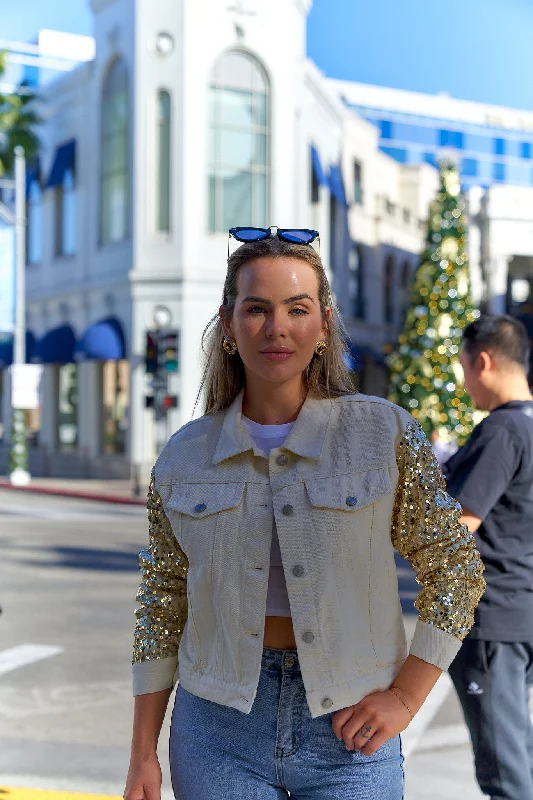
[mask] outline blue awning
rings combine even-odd
[[[26,173],[26,197],[29,197],[33,183],[39,183],[41,176],[41,171],[39,158],[37,158],[35,162],[31,166],[27,168]]]
[[[13,361],[13,338],[12,334],[7,334],[3,335],[0,335],[0,369],[6,368],[12,365]],[[30,331],[26,331],[25,339],[26,341],[26,363],[31,363],[34,357],[36,340],[34,334]]]
[[[46,188],[50,188],[62,185],[64,181],[65,174],[70,170],[74,171],[76,148],[76,141],[73,139],[57,148],[53,164],[46,186]]]
[[[349,340],[345,342],[346,348],[343,354],[343,359],[346,367],[350,372],[354,372],[356,373],[361,372],[364,366],[363,359],[363,352],[361,348],[352,341]]]
[[[330,166],[329,181],[330,189],[332,194],[340,205],[346,208],[348,207],[342,174],[340,167]]]
[[[329,183],[325,173],[322,166],[319,154],[316,148],[311,144],[311,154],[312,166],[314,174],[318,183],[323,186],[329,188]]]
[[[76,338],[73,330],[70,325],[62,325],[47,332],[38,342],[36,348],[36,358],[40,363],[47,364],[60,364],[73,363],[75,360],[74,353],[75,355]]]
[[[120,360],[126,358],[126,353],[125,340],[122,325],[116,318],[108,318],[92,324],[87,329],[81,338],[77,348],[77,357],[82,359],[107,361],[108,360]]]

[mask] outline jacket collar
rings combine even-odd
[[[327,399],[316,399],[308,396],[303,405],[291,431],[284,444],[283,448],[300,456],[319,460],[321,456],[332,409],[332,402]],[[241,422],[244,390],[242,390],[225,413],[223,424],[212,461],[213,464],[218,464],[225,460],[250,450],[256,455],[264,455],[255,445],[252,438]]]

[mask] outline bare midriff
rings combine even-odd
[[[265,624],[263,646],[276,649],[296,649],[296,644],[292,622],[292,618],[287,617],[265,616]]]

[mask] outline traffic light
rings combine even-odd
[[[178,330],[164,330],[159,333],[159,341],[160,365],[165,372],[178,372],[178,357],[179,335]]]
[[[145,358],[145,372],[148,374],[155,374],[158,372],[159,360],[158,337],[157,331],[146,331]]]

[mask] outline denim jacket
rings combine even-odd
[[[335,399],[307,399],[284,445],[265,456],[241,424],[242,392],[227,410],[189,422],[168,441],[153,470],[148,501],[150,545],[140,556],[142,580],[139,592],[133,663],[135,695],[169,689],[178,678],[182,686],[194,695],[250,713],[257,689],[261,664],[273,517],[276,521],[302,675],[312,717],[357,703],[368,693],[389,687],[408,655],[394,557],[395,549],[411,562],[421,588],[416,601],[419,616],[409,652],[445,670],[449,666],[473,622],[473,612],[484,589],[483,568],[472,534],[459,522],[461,507],[446,494],[444,481],[430,446],[413,416],[383,399],[351,394]]]

